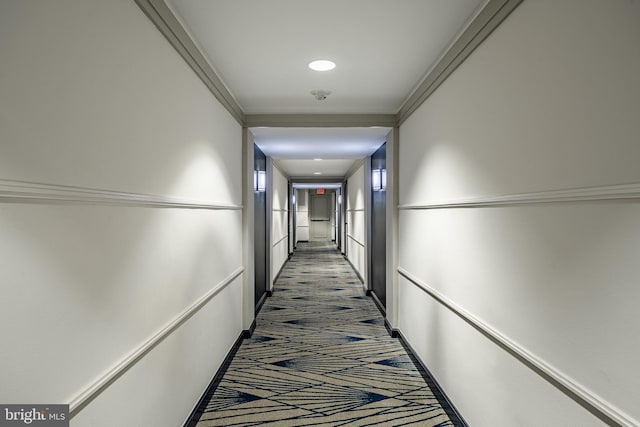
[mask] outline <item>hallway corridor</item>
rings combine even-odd
[[[197,427],[270,425],[279,426],[360,426],[364,425],[397,426],[401,425],[444,426],[462,425],[448,407],[445,412],[437,393],[433,392],[399,341],[389,336],[380,313],[371,299],[364,295],[361,284],[349,265],[332,244],[301,243],[277,280],[274,295],[266,301],[257,318],[257,325],[252,337],[243,342],[215,390],[211,390],[199,409]]]

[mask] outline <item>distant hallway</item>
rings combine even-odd
[[[389,336],[380,313],[371,299],[363,295],[362,286],[349,265],[332,245],[319,242],[301,243],[276,283],[274,295],[267,300],[257,317],[257,326],[252,337],[244,341],[215,390],[201,406],[197,426],[360,426],[365,425],[394,426],[409,425],[432,426],[459,426],[460,422],[442,400],[429,386],[399,341]]]

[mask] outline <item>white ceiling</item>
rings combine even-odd
[[[165,0],[186,29],[235,99],[245,114],[396,114],[441,55],[485,4],[488,0]],[[280,164],[292,175],[308,165],[288,161],[321,157],[329,159],[355,159],[348,146],[362,144],[361,158],[371,153],[371,132],[362,128],[340,135],[336,129],[300,129],[289,132],[284,128],[265,130],[253,128],[256,140],[264,150],[280,160]],[[334,70],[322,73],[310,70],[306,64],[315,59],[329,59],[338,64]],[[326,100],[318,101],[309,92],[316,89],[328,90],[332,92]],[[335,163],[336,170],[345,168]]]
[[[291,176],[296,177],[312,177],[316,178],[344,176],[356,160],[369,156],[379,148],[385,141],[390,128],[379,127],[361,128],[294,128],[258,127],[249,129],[254,136],[255,143],[265,154],[277,160],[279,166]],[[315,172],[320,172],[321,176],[314,175]]]

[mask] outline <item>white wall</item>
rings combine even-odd
[[[243,235],[243,259],[244,269],[242,290],[243,310],[243,322],[242,326],[244,330],[250,330],[255,317],[255,226],[256,220],[255,215],[255,186],[254,169],[255,143],[253,134],[245,127],[242,132],[242,155],[243,161],[242,170],[244,174],[243,191],[243,207],[242,211],[243,219],[242,229]]]
[[[116,379],[73,417],[71,426],[181,426],[241,331],[241,277],[236,275],[242,266],[241,129],[133,1],[29,1],[11,0],[0,3],[0,174],[0,272],[2,291],[0,302],[0,401],[8,403],[69,403],[135,351],[145,348],[144,344],[200,298],[233,276],[229,283]],[[42,194],[60,194],[60,202],[35,201]],[[10,187],[26,196],[22,201],[8,197]],[[112,194],[100,190],[112,190],[131,194]],[[198,209],[188,209],[195,203],[203,205]]]
[[[471,426],[533,426],[602,425],[601,421],[482,334],[418,286],[425,287],[480,324],[486,326],[586,395],[590,394],[610,412],[629,419],[630,426],[640,419],[640,377],[636,366],[640,356],[639,286],[640,206],[634,201],[604,200],[593,202],[538,203],[484,207],[473,204],[496,196],[640,182],[640,108],[640,54],[640,22],[637,1],[526,0],[400,128],[400,171],[399,266],[415,280],[399,279],[399,327]],[[464,209],[423,207],[463,199],[472,203]]]
[[[330,225],[331,229],[330,236],[331,240],[337,243],[337,238],[338,232],[337,227],[338,209],[339,209],[337,201],[338,193],[336,190],[326,192],[331,196],[331,216]]]
[[[363,163],[348,179],[347,184],[346,210],[348,227],[347,232],[347,257],[357,271],[364,280],[365,285],[367,283],[366,254],[366,235],[365,194],[365,167]]]
[[[272,167],[270,173],[272,174],[271,209],[271,279],[270,290],[272,287],[275,279],[288,258],[288,179],[271,161]]]
[[[306,189],[296,189],[296,244],[300,241],[309,241],[309,191]]]

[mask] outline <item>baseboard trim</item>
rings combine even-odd
[[[104,373],[100,378],[75,396],[69,403],[71,419],[77,415],[83,409],[119,378],[123,375],[150,352],[159,344],[193,316],[217,295],[243,273],[245,267],[240,267],[236,270],[176,316],[153,335],[128,354],[111,368]]]
[[[608,425],[626,427],[640,426],[640,422],[607,401],[531,352],[480,319],[431,286],[423,282],[403,268],[397,267],[398,273],[452,312],[499,347],[518,360],[586,410]]]
[[[275,285],[275,284],[279,278],[284,268],[289,261],[290,259],[290,257],[288,257],[283,263],[280,268],[278,272],[275,276],[272,283],[273,285],[274,287]],[[266,291],[269,292],[271,292],[271,290]],[[271,296],[270,294],[269,296]]]
[[[358,279],[360,280],[361,284],[364,284],[364,280],[363,278],[356,268],[346,255],[344,257],[345,259],[351,267]]]
[[[398,330],[397,329],[392,327],[387,318],[385,318],[384,321],[384,325],[388,332],[391,338],[398,338],[399,336]]]
[[[371,297],[373,301],[384,318],[385,316],[386,318],[386,309],[375,292],[374,290],[367,290],[367,295]]]
[[[263,293],[255,307],[254,314],[255,315],[257,316],[263,305],[269,295],[268,294],[269,291],[265,291],[267,292]]]
[[[251,338],[256,328],[256,322],[255,318],[249,327],[249,328],[242,331],[242,335],[240,335],[244,338]]]
[[[386,309],[379,299],[377,295],[374,290],[369,289],[365,292],[367,296],[371,297],[371,298],[378,309],[380,313],[384,319],[384,325],[391,338],[398,338],[397,330],[393,328],[386,317]]]
[[[446,394],[443,389],[411,346],[406,339],[398,329],[392,329],[392,337],[397,338],[405,349],[412,361],[434,394],[440,405],[451,420],[455,427],[468,427],[468,425]]]
[[[249,338],[253,332],[251,328],[255,329],[255,319],[249,330],[243,330],[227,354],[223,362],[216,372],[209,384],[195,406],[185,423],[183,427],[195,427],[207,404],[214,393],[225,374],[242,343],[245,338]]]

